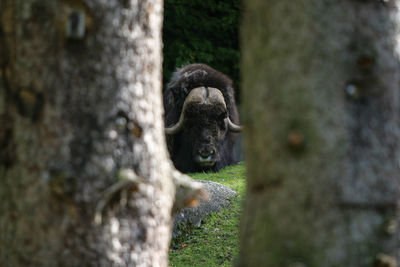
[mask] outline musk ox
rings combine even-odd
[[[165,131],[167,138],[168,149],[175,167],[182,172],[216,171],[225,166],[230,165],[236,162],[233,156],[233,151],[236,135],[242,128],[238,124],[238,116],[231,79],[218,71],[204,64],[190,64],[179,69],[174,73],[164,93],[165,121],[166,126]]]

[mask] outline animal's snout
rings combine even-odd
[[[210,147],[204,147],[198,150],[198,155],[203,158],[206,159],[214,155],[215,153],[215,149],[214,149]]]
[[[195,161],[201,166],[205,167],[209,167],[214,165],[216,161],[216,151],[212,146],[206,145],[204,146],[203,146],[196,151]]]

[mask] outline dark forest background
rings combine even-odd
[[[164,46],[163,79],[164,85],[166,85],[175,69],[189,63],[204,63],[228,75],[233,80],[236,92],[236,99],[240,100],[239,65],[239,60],[240,56],[239,47],[239,25],[241,10],[240,0],[164,0],[164,19],[163,36]]]

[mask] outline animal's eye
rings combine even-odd
[[[223,121],[227,116],[227,112],[225,111],[223,112],[222,112],[219,114],[218,115],[217,119],[221,121],[222,120]]]

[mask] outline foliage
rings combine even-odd
[[[164,5],[164,26],[163,30],[164,50],[164,84],[168,81],[173,71],[177,68],[189,63],[205,63],[218,70],[226,74],[232,78],[236,87],[238,86],[239,74],[239,41],[238,33],[240,10],[240,0],[165,0]]]
[[[188,227],[187,232],[171,242],[170,266],[177,267],[192,266],[190,267],[201,266],[231,266],[233,260],[238,256],[238,241],[239,221],[241,210],[241,204],[245,191],[245,167],[242,163],[238,165],[227,167],[217,173],[197,173],[190,176],[195,179],[209,180],[227,185],[239,194],[231,200],[231,205],[225,208],[218,213],[215,213],[206,218],[204,222],[200,228]]]

